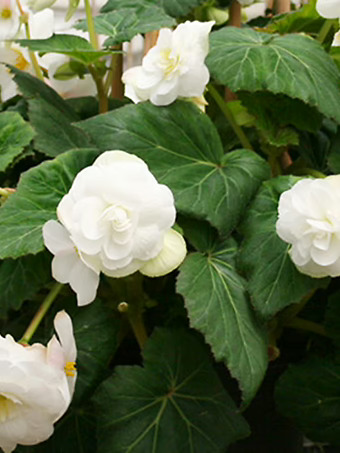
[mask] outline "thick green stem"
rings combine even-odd
[[[30,341],[36,330],[52,304],[56,298],[60,291],[63,285],[59,283],[56,283],[51,290],[45,299],[36,313],[30,324],[23,335],[20,341],[21,344],[29,344]]]
[[[85,8],[87,25],[90,39],[90,41],[94,49],[97,50],[99,49],[98,38],[95,29],[95,27],[92,12],[90,1],[91,0],[85,0]]]
[[[144,323],[142,314],[133,310],[130,314],[128,311],[127,315],[128,319],[140,348],[143,349],[144,346],[148,338]]]
[[[98,95],[99,103],[99,113],[106,113],[108,110],[108,98],[106,93],[104,84],[103,79],[97,72],[94,66],[90,65],[91,66],[88,66],[89,71],[96,85]]]
[[[324,23],[319,32],[316,39],[322,44],[325,40],[334,23],[333,19],[327,19]]]
[[[284,324],[284,327],[288,327],[301,330],[312,332],[322,336],[328,337],[329,336],[322,325],[319,324],[312,321],[307,320],[297,317],[291,319]]]
[[[253,148],[241,127],[237,124],[233,116],[233,115],[228,106],[228,102],[227,104],[222,97],[212,85],[208,85],[208,90],[211,95],[212,96],[224,115],[233,129],[235,133],[239,139],[243,147],[247,149],[253,150]]]

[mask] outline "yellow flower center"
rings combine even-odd
[[[161,60],[161,65],[164,71],[165,77],[167,78],[176,70],[177,70],[180,63],[180,56],[178,55],[172,55],[172,50],[170,49],[166,49],[161,52],[162,62]]]
[[[4,422],[13,415],[13,409],[15,409],[15,403],[11,399],[6,397],[6,396],[0,394],[0,423]]]
[[[0,18],[1,17],[3,19],[10,19],[12,16],[12,10],[10,8],[6,7],[1,10]]]
[[[30,63],[28,62],[20,51],[16,49],[12,49],[17,53],[17,55],[15,63],[16,68],[17,68],[24,71],[27,70],[30,65]]]
[[[76,368],[76,363],[74,362],[67,362],[64,368],[66,375],[70,377],[74,377],[75,376]]]

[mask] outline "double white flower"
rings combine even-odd
[[[128,69],[123,75],[122,80],[125,85],[125,96],[129,97],[134,103],[149,100],[156,105],[168,105],[179,97],[189,98],[202,96],[206,85],[209,80],[209,72],[204,62],[209,50],[209,34],[215,21],[203,22],[196,21],[192,22],[188,21],[178,26],[174,31],[167,29],[161,29],[156,45],[151,49],[143,59],[142,65]]]
[[[140,158],[122,151],[107,151],[98,158],[93,165],[82,170],[76,177],[68,194],[63,197],[57,209],[57,215],[60,223],[50,219],[43,227],[43,235],[46,246],[55,256],[52,262],[52,273],[55,279],[62,283],[70,283],[72,289],[76,292],[79,305],[86,305],[94,300],[99,282],[100,271],[111,277],[123,277],[139,271],[145,275],[153,277],[164,275],[178,267],[186,255],[186,246],[183,237],[171,228],[175,221],[176,212],[172,193],[167,186],[159,184],[146,165]]]
[[[71,319],[63,310],[56,315],[54,323],[59,339],[54,335],[46,347],[38,343],[28,346],[24,346],[18,343],[9,335],[5,337],[0,336],[0,447],[4,453],[10,453],[15,449],[17,444],[26,445],[33,445],[44,441],[50,437],[53,432],[53,425],[66,411],[72,399],[76,377],[75,362],[77,355]]]
[[[316,5],[316,9],[319,15],[325,18],[332,19],[340,18],[340,1],[338,0],[317,0]]]
[[[289,190],[281,194],[279,202],[279,216],[276,226],[277,233],[281,239],[292,245],[289,252],[292,260],[301,272],[310,276],[319,278],[327,276],[335,277],[340,275],[340,174],[322,179],[305,179],[298,182]]]

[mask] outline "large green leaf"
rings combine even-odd
[[[112,53],[112,51],[104,50],[96,51],[86,39],[78,36],[65,34],[58,34],[46,39],[21,39],[16,41],[21,45],[28,48],[33,51],[37,51],[44,54],[49,53],[59,53],[67,55],[80,62],[86,65],[92,64],[101,57]]]
[[[29,123],[25,122],[19,113],[13,112],[2,112],[0,115],[0,172],[5,170],[10,163],[23,151],[24,147],[28,145],[34,136],[34,131]]]
[[[245,273],[249,281],[248,288],[253,303],[257,311],[264,317],[271,317],[288,305],[299,302],[301,298],[312,290],[325,284],[326,279],[314,279],[299,272],[291,260],[288,253],[290,246],[279,238],[276,232],[278,201],[281,193],[291,188],[298,181],[296,177],[289,176],[287,177],[280,177],[264,183],[254,201],[248,210],[242,228],[245,239],[241,247],[240,260],[240,267]]]
[[[37,255],[30,255],[14,260],[6,260],[0,264],[0,316],[5,316],[10,309],[18,310],[24,301],[29,299],[48,282],[51,278],[50,266],[51,258],[50,254],[46,253],[40,253]]]
[[[316,108],[323,114],[340,122],[340,111],[338,107],[340,103],[339,78],[339,71],[330,57],[319,43],[305,35],[294,34],[281,36],[258,32],[249,28],[227,27],[211,34],[211,49],[206,62],[213,77],[221,83],[226,85],[233,91],[243,90],[252,92],[257,91],[269,91],[273,93],[281,93],[293,98],[297,98],[306,103]]]
[[[246,404],[254,397],[264,376],[268,360],[267,349],[267,342],[265,330],[259,324],[252,309],[246,293],[246,282],[236,273],[234,260],[237,248],[233,240],[229,240],[224,243],[216,244],[204,253],[195,253],[188,256],[181,267],[177,285],[177,291],[183,295],[190,320],[190,325],[204,334],[206,341],[210,344],[216,360],[224,361],[232,374],[238,381],[243,394],[243,398]]]
[[[336,346],[340,349],[340,302],[339,304],[340,294],[338,290],[337,292],[333,293],[329,299],[325,315],[325,328],[327,332],[333,339]]]
[[[109,36],[103,45],[110,46],[119,44],[125,41],[130,41],[133,37],[139,33],[144,33],[153,31],[165,27],[170,27],[176,24],[176,21],[165,13],[163,9],[157,6],[141,6],[138,8],[123,8],[116,11],[102,14],[94,18],[95,28],[97,33]],[[86,21],[82,21],[76,27],[87,31],[87,25]]]
[[[135,366],[118,367],[114,375],[102,384],[96,396],[98,415],[98,426],[99,452],[106,453],[225,453],[227,446],[232,442],[248,434],[247,424],[238,412],[234,404],[222,386],[210,363],[208,352],[194,336],[184,331],[157,330],[148,341],[144,350],[144,367]]]
[[[340,424],[339,420],[340,408],[340,363],[335,363],[325,359],[313,358],[300,365],[291,366],[283,375],[278,383],[276,391],[276,400],[280,411],[285,415],[293,420],[309,438],[315,441],[328,442],[332,444],[340,446]]]
[[[151,7],[151,5],[157,5],[163,8],[166,12],[168,14],[174,17],[183,16],[187,14],[194,8],[205,2],[207,0],[109,0],[101,10],[106,12],[127,7],[133,8],[137,8],[141,5]]]
[[[247,205],[256,192],[261,182],[270,175],[266,162],[253,152],[245,150],[239,150],[224,155],[220,139],[211,120],[196,107],[187,102],[177,102],[170,106],[161,108],[148,103],[129,105],[106,114],[95,117],[77,124],[89,134],[94,142],[101,150],[120,149],[137,155],[146,161],[159,181],[169,186],[174,193],[177,208],[182,212],[206,219],[219,229],[221,233],[227,234],[234,228]]]
[[[0,258],[16,258],[30,253],[35,254],[44,249],[41,231],[43,224],[48,220],[56,217],[56,208],[60,200],[68,191],[76,174],[83,168],[91,164],[98,155],[98,151],[89,149],[68,151],[51,161],[45,162],[31,169],[22,175],[17,190],[0,209]]]

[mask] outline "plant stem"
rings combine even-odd
[[[31,36],[29,24],[29,18],[28,14],[24,11],[21,5],[20,0],[16,0],[17,5],[20,13],[22,23],[24,24],[26,37],[27,39],[31,39]],[[43,73],[40,67],[36,56],[34,52],[30,50],[28,51],[31,62],[32,65],[36,75],[40,80],[44,81],[44,78]]]
[[[59,283],[56,283],[48,294],[36,313],[28,327],[22,337],[19,343],[25,344],[29,344],[30,341],[36,330],[52,304],[56,298],[60,291],[63,285]]]
[[[99,50],[98,38],[95,30],[94,19],[93,21],[92,11],[90,3],[90,0],[85,0],[85,8],[87,24],[90,40],[92,46],[95,50]]]
[[[111,87],[111,97],[115,99],[120,99],[121,101],[124,97],[124,88],[123,84],[121,80],[122,76],[123,62],[122,45],[118,45],[120,46],[115,46],[114,50],[118,51],[112,55],[111,60],[111,67],[108,73],[107,78],[105,82],[105,93],[107,94]]]
[[[241,27],[242,22],[242,18],[241,5],[237,0],[233,0],[229,8],[229,20],[228,25],[237,27]]]
[[[127,312],[127,316],[137,341],[142,350],[148,338],[145,327],[142,315],[141,313],[134,310],[130,312]]]
[[[333,20],[331,19],[326,19],[319,32],[316,38],[321,44],[324,42],[329,32],[333,25]]]
[[[88,68],[91,75],[96,85],[97,89],[98,96],[99,102],[99,113],[106,113],[108,110],[108,99],[102,77],[100,77],[96,70],[94,66],[90,65],[89,64]]]
[[[210,84],[208,86],[208,90],[211,95],[212,96],[231,126],[239,139],[243,147],[247,149],[253,150],[253,148],[241,127],[235,122],[233,115],[228,106],[228,105],[220,95],[216,89]]]
[[[277,14],[281,14],[289,12],[291,9],[291,4],[290,0],[276,0],[276,12]]]
[[[296,317],[292,319],[291,319],[284,324],[284,327],[289,327],[301,330],[303,330],[315,333],[322,336],[329,337],[323,326],[317,323],[297,317]]]

